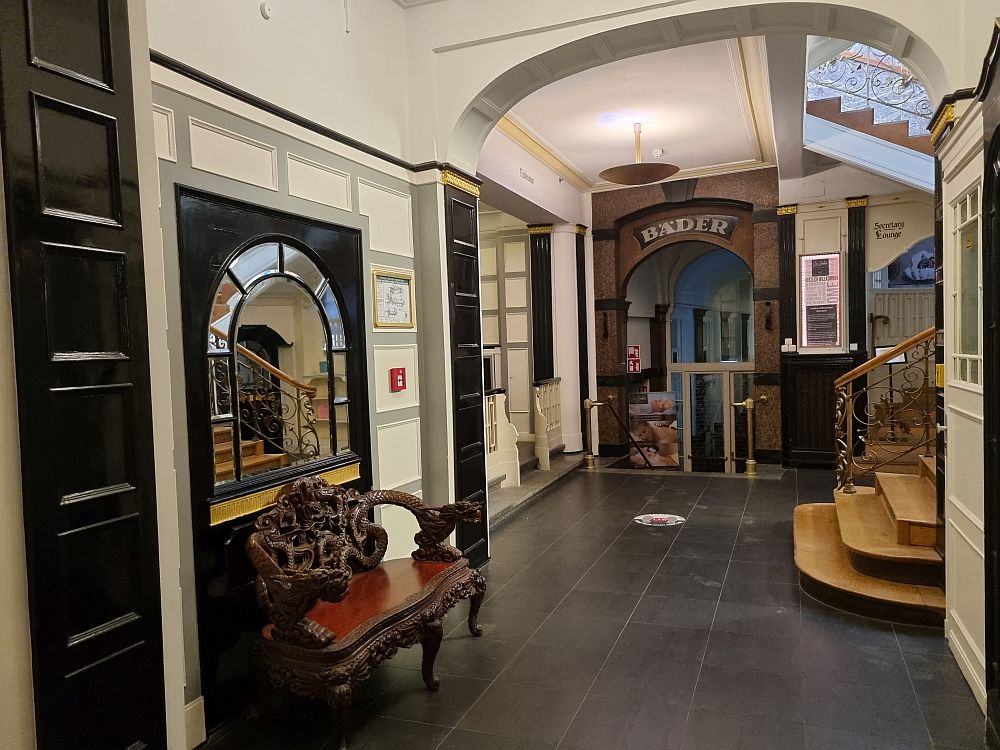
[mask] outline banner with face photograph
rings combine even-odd
[[[675,392],[644,392],[629,394],[629,426],[631,436],[635,444],[630,445],[630,464],[639,467],[646,467],[647,463],[655,468],[675,470],[679,468],[680,447],[679,443]]]

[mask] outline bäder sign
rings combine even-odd
[[[633,230],[633,234],[639,244],[641,249],[645,249],[659,240],[675,234],[694,233],[699,233],[723,238],[728,241],[732,241],[733,236],[740,223],[740,219],[735,216],[725,215],[705,214],[664,220]]]

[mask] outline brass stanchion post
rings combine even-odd
[[[585,423],[586,451],[583,463],[583,468],[591,470],[596,469],[595,458],[593,451],[593,438],[591,425],[592,421],[591,416],[591,411],[595,407],[604,405],[604,402],[598,402],[587,398],[583,403],[585,411]]]
[[[754,428],[753,413],[755,406],[755,402],[752,397],[740,402],[733,402],[732,407],[745,407],[747,411],[748,447],[748,457],[746,463],[745,475],[749,477],[753,477],[757,476],[757,463],[754,458]],[[767,401],[767,396],[762,396],[757,400],[762,403]]]

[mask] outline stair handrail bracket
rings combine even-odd
[[[836,469],[838,490],[847,493],[856,493],[855,478],[865,474],[871,474],[890,463],[919,451],[928,456],[935,440],[935,393],[932,376],[936,349],[936,329],[931,327],[858,366],[835,381],[835,435]]]

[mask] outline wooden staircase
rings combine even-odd
[[[855,493],[834,491],[834,503],[816,503],[797,506],[794,516],[795,563],[803,577],[803,585],[810,593],[837,606],[903,622],[942,623],[945,611],[945,598],[943,589],[944,561],[936,545],[940,527],[937,516],[934,460],[921,456],[918,474],[876,472],[875,488],[858,487]]]
[[[843,111],[841,96],[807,101],[806,113],[839,125],[930,156],[934,156],[932,138],[929,134],[917,136],[910,135],[907,122],[897,122],[875,123],[875,110],[871,108]]]
[[[240,446],[243,475],[250,475],[288,465],[288,456],[284,453],[265,453],[265,445],[262,439],[240,441]],[[215,482],[225,481],[234,479],[233,446],[232,429],[228,427],[214,427],[213,431],[215,472]]]

